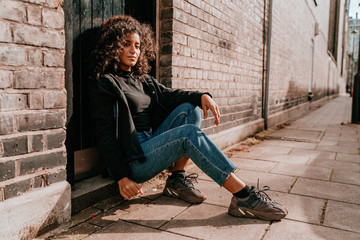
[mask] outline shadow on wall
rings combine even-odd
[[[293,107],[298,105],[307,101],[308,95],[308,93],[304,91],[304,92],[296,86],[295,82],[290,80],[288,90],[286,96],[284,100],[282,109],[285,110],[286,110]]]
[[[93,147],[95,143],[92,124],[89,112],[89,96],[88,92],[91,60],[91,52],[96,46],[99,27],[95,27],[87,30],[82,33],[74,40],[73,49],[72,62],[73,66],[72,81],[69,85],[72,84],[72,88],[68,86],[66,89],[72,89],[72,92],[68,90],[68,94],[72,97],[72,106],[70,106],[72,113],[69,117],[70,119],[67,125],[67,138],[65,143],[67,151],[67,179],[70,184],[73,185],[75,180],[74,157],[74,152],[83,149]]]

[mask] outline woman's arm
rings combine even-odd
[[[128,176],[130,171],[127,163],[122,158],[122,150],[118,139],[116,139],[116,129],[114,113],[114,104],[116,101],[114,94],[111,90],[111,85],[107,84],[106,79],[101,79],[93,85],[91,89],[90,101],[91,101],[90,107],[91,115],[94,123],[95,133],[97,144],[100,150],[102,159],[110,169],[112,175],[116,181]]]
[[[208,110],[210,110],[213,114],[215,118],[214,124],[217,126],[220,124],[220,113],[219,108],[215,101],[208,95],[207,94],[203,94],[201,97],[202,108],[204,112],[204,119],[206,119],[208,115]]]

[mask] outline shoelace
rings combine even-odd
[[[198,174],[196,173],[192,173],[190,174],[186,176],[185,175],[184,182],[188,184],[193,188],[194,188],[193,182],[194,180],[197,184],[198,183],[197,178],[198,178]]]
[[[272,201],[272,199],[264,192],[270,190],[270,187],[266,185],[261,189],[259,189],[259,180],[258,178],[257,185],[257,189],[254,191],[256,196],[261,199],[265,201]]]

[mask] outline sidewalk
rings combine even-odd
[[[248,239],[252,240],[311,239],[360,239],[360,125],[349,124],[351,117],[351,97],[343,96],[332,100],[320,108],[278,130],[267,132],[264,140],[252,146],[240,145],[227,153],[240,169],[236,174],[250,185],[256,185],[259,178],[261,187],[268,184],[272,190],[267,192],[271,198],[287,206],[289,210],[288,216],[280,222],[234,218],[227,214],[231,194],[217,185],[196,167],[192,168],[189,172],[198,172],[200,176],[197,186],[208,198],[205,202],[199,205],[190,204],[160,195],[165,182],[161,179],[156,179],[144,186],[145,194],[138,198],[124,202],[117,196],[99,203],[74,216],[71,223],[66,226],[70,228],[51,239],[182,239]]]

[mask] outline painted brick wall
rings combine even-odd
[[[66,93],[64,83],[64,59],[65,49],[64,16],[61,8],[62,0],[34,0],[30,1],[0,0],[0,7],[0,201],[15,197],[38,188],[43,188],[57,182],[64,181],[66,177],[65,167],[66,163],[66,151],[64,145],[65,138],[66,104]]]
[[[343,76],[340,75],[341,69],[342,41],[345,1],[342,0],[340,12],[338,50],[336,59],[329,53],[327,43],[328,39],[329,19],[329,1],[319,2],[317,7],[312,0],[304,1],[274,1],[271,61],[270,94],[270,113],[274,113],[291,107],[307,101],[308,92],[310,81],[310,77],[313,73],[313,81],[311,85],[311,89],[316,100],[330,94],[334,94],[345,89],[344,84],[346,77],[346,70]],[[311,73],[311,62],[312,40],[314,45],[314,49],[313,72]],[[319,32],[315,37],[315,25],[316,21],[319,25]]]
[[[234,127],[261,117],[262,76],[263,68],[263,15],[264,1],[256,0],[240,1],[204,1],[200,0],[176,1],[163,0],[161,7],[161,23],[160,78],[170,87],[206,91],[210,91],[220,108],[222,125],[218,128],[213,127],[213,117],[203,121],[202,127],[206,133],[213,133]]]
[[[160,0],[160,80],[165,84],[174,88],[180,88],[212,92],[214,98],[219,105],[222,115],[220,128],[215,128],[212,123],[213,117],[203,121],[202,129],[209,134],[214,133],[235,127],[262,117],[263,88],[266,71],[266,49],[268,22],[269,0],[247,0],[241,1],[219,0]],[[340,76],[342,50],[341,46],[343,38],[339,37],[338,48],[338,59],[333,59],[328,52],[327,46],[329,22],[329,2],[318,2],[318,7],[313,0],[302,0],[300,1],[274,1],[273,8],[271,60],[270,75],[269,115],[281,112],[292,107],[308,101],[309,84],[314,95],[314,99],[319,99],[329,94],[334,94],[343,89],[345,76]],[[345,0],[342,0],[340,12],[339,35],[342,35],[344,15]],[[319,33],[315,36],[315,24],[319,22]],[[314,50],[312,56],[312,45]]]

